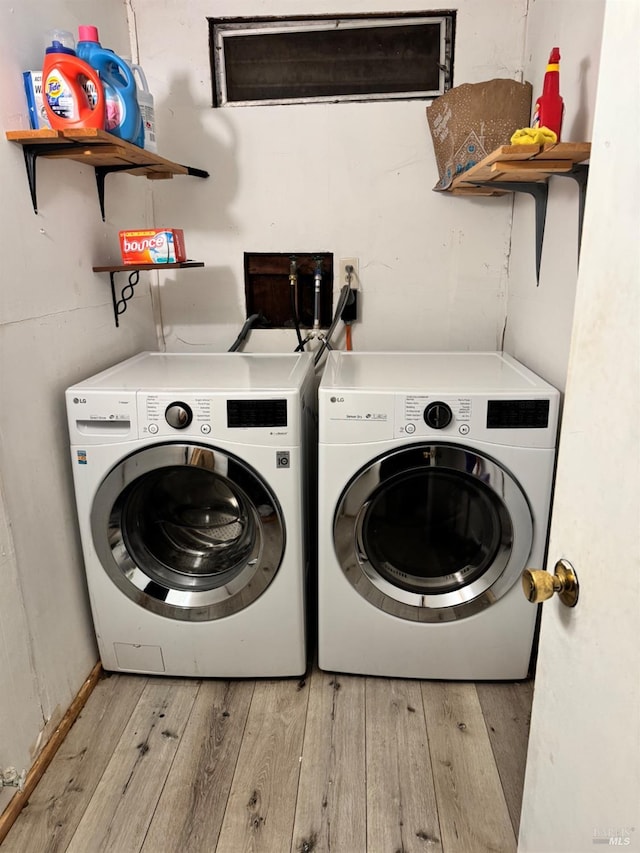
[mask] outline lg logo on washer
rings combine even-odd
[[[337,402],[339,403],[343,403],[344,401],[344,397],[336,397],[334,396],[330,398],[330,401],[333,403]]]
[[[73,399],[73,403],[76,404],[86,404],[87,400],[84,398],[74,397]]]

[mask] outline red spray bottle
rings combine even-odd
[[[561,131],[564,108],[564,103],[559,91],[559,71],[560,51],[558,47],[554,47],[551,52],[545,74],[542,94],[536,101],[532,123],[532,127],[545,127],[556,133],[558,143],[561,138]]]

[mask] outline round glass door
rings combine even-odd
[[[215,449],[188,444],[168,444],[149,447],[122,460],[103,480],[95,497],[91,517],[94,545],[104,568],[123,593],[143,607],[170,618],[197,621],[217,619],[245,608],[265,590],[278,570],[284,553],[285,530],[281,511],[274,495],[254,470],[238,458]]]
[[[354,477],[341,496],[334,519],[335,550],[346,577],[358,592],[375,606],[400,617],[416,621],[448,621],[473,614],[497,601],[519,577],[531,549],[533,527],[530,509],[523,492],[511,475],[489,457],[454,446],[429,444],[402,448],[373,461]]]

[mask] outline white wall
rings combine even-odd
[[[505,349],[562,390],[566,377],[577,278],[578,242],[578,187],[572,179],[555,177],[549,181],[549,197],[539,287],[535,275],[534,205],[532,196],[523,195],[516,197],[510,257]],[[543,78],[551,47],[560,46],[560,90],[566,104],[561,141],[591,141],[605,0],[531,0],[528,13],[525,70],[525,77],[532,82],[535,98],[542,90]]]
[[[225,349],[233,342],[244,318],[243,252],[331,251],[335,258],[358,256],[362,291],[362,321],[354,327],[354,346],[359,349],[494,349],[500,346],[504,321],[512,199],[466,200],[432,192],[438,176],[423,101],[328,104],[212,109],[207,17],[291,14],[291,3],[284,0],[220,0],[214,4],[201,0],[133,0],[141,61],[156,99],[159,150],[171,158],[212,172],[208,181],[191,180],[188,190],[174,182],[154,187],[155,224],[183,227],[189,256],[205,262],[206,268],[173,274],[161,288],[167,349]],[[521,78],[527,0],[484,0],[459,0],[454,83],[475,82],[495,77]],[[257,331],[251,335],[251,349],[294,349],[293,332]],[[341,13],[387,11],[394,5],[384,0],[344,0],[338,8]],[[295,14],[336,13],[336,6],[328,0],[307,0],[295,4]],[[438,0],[412,0],[401,5],[403,10],[442,8]]]
[[[0,753],[3,769],[18,763],[18,772],[30,765],[29,746],[42,728],[43,721],[32,657],[30,653],[29,631],[23,598],[18,576],[15,551],[5,505],[3,490],[0,482],[0,576],[2,580],[2,596],[0,600],[0,675],[2,687],[0,691]],[[0,809],[10,798],[10,791],[1,792]]]
[[[437,172],[423,101],[212,109],[206,16],[285,15],[292,10],[284,0],[221,0],[217,3],[134,0],[140,58],[156,96],[160,148],[175,159],[211,170],[209,181],[191,182],[188,194],[176,183],[155,187],[155,222],[185,227],[189,256],[205,261],[206,269],[175,274],[161,287],[167,349],[227,349],[244,318],[243,251],[333,251],[335,258],[358,256],[362,291],[360,323],[354,327],[354,346],[359,349],[494,349],[503,346],[560,388],[564,387],[577,272],[577,185],[566,178],[551,181],[540,285],[536,288],[533,199],[515,195],[515,223],[510,230],[514,198],[472,199],[433,193]],[[496,76],[530,80],[535,94],[540,91],[550,48],[558,43],[562,49],[561,86],[566,105],[564,139],[588,142],[593,118],[604,0],[488,0],[481,5],[461,0],[458,9],[454,83],[475,82]],[[287,349],[293,346],[292,332],[252,332],[251,349]],[[354,0],[339,6],[342,13],[388,11],[389,3]],[[336,13],[328,0],[309,0],[296,6],[296,13]],[[405,10],[442,7],[436,2],[403,4]],[[165,13],[175,23],[169,30],[165,25]]]
[[[63,394],[65,387],[139,350],[157,347],[148,283],[143,282],[117,330],[114,325],[108,276],[95,276],[90,267],[118,259],[117,230],[146,221],[150,181],[120,175],[107,177],[107,223],[101,223],[93,171],[78,164],[40,160],[37,167],[40,214],[32,212],[21,146],[4,141],[0,146],[3,181],[2,229],[4,249],[0,312],[0,562],[3,583],[0,599],[0,684],[0,765],[29,768],[39,747],[63,715],[97,659],[89,613],[75,519]],[[130,53],[125,4],[86,0],[82,3],[62,0],[8,2],[0,0],[0,49],[4,83],[0,97],[0,120],[4,130],[28,128],[21,71],[41,67],[45,30],[55,27],[76,31],[79,24],[90,23],[99,27],[103,44],[125,53]],[[0,792],[0,809],[7,803],[12,791]]]

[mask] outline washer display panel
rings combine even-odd
[[[91,517],[94,545],[102,564],[113,581],[130,598],[146,608],[169,618],[202,622],[223,617],[245,608],[264,591],[278,570],[284,553],[285,533],[282,513],[274,495],[256,472],[239,458],[210,447],[174,443],[146,448],[122,460],[103,480],[94,500]]]
[[[519,577],[531,549],[533,528],[531,514],[526,498],[512,475],[487,456],[455,446],[420,443],[391,452],[371,462],[352,479],[341,496],[334,519],[334,539],[337,556],[348,581],[373,605],[400,617],[417,621],[446,621],[466,617],[498,601]]]

